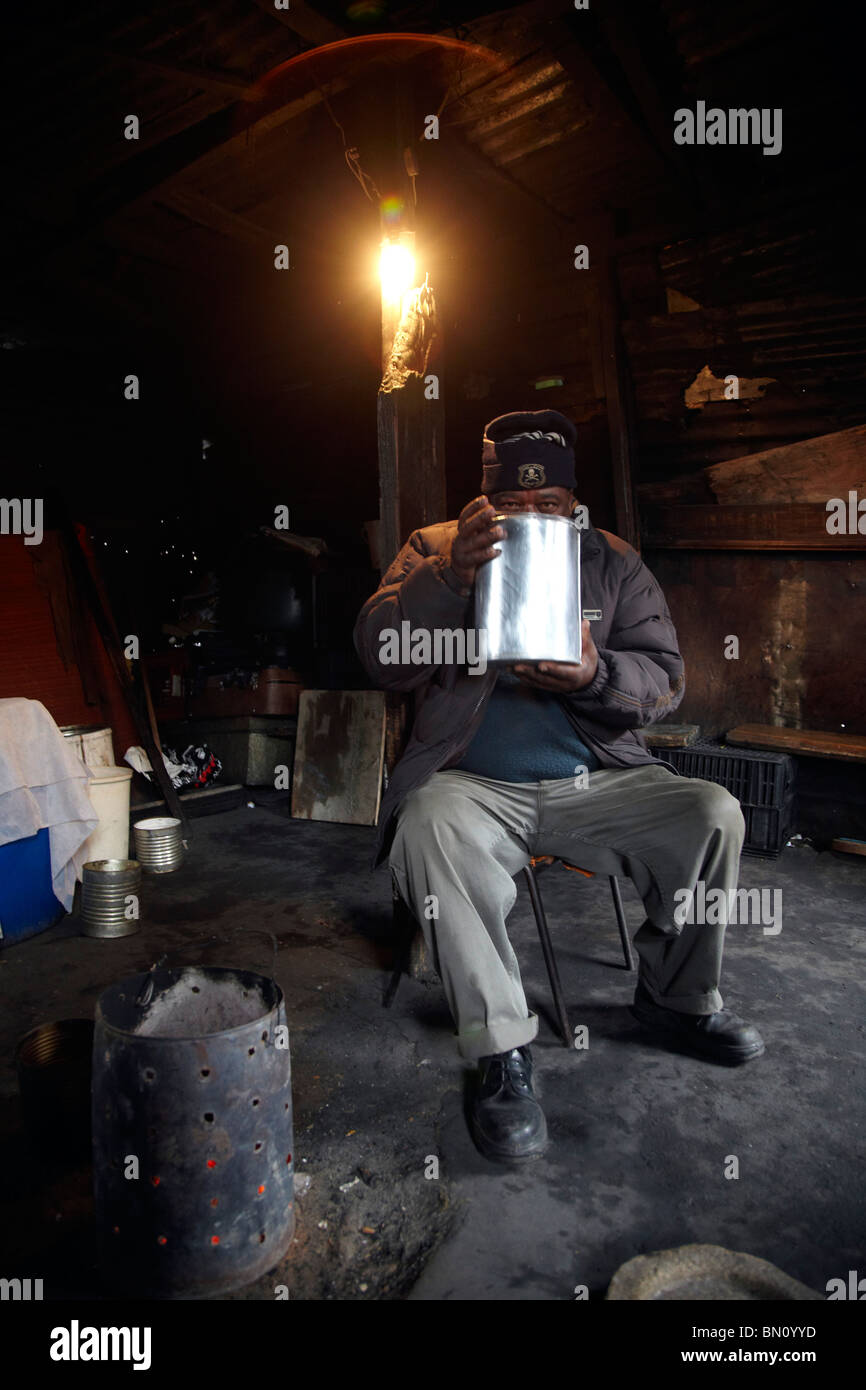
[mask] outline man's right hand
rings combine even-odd
[[[493,525],[493,517],[497,514],[486,496],[482,495],[471,502],[463,509],[458,520],[458,530],[452,546],[450,565],[452,570],[462,584],[470,586],[474,583],[478,566],[502,553],[493,546],[494,541],[504,538],[506,530],[500,525]]]

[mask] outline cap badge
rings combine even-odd
[[[517,472],[518,480],[521,486],[528,489],[543,486],[546,482],[546,474],[543,465],[536,463],[526,463],[519,466]]]

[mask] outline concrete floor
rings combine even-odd
[[[372,829],[292,821],[285,802],[269,802],[195,820],[192,851],[182,871],[145,880],[142,932],[117,942],[82,938],[73,919],[2,954],[0,1129],[11,1163],[0,1201],[4,1271],[45,1275],[47,1297],[104,1297],[94,1250],[89,1171],[35,1156],[22,1135],[12,1054],[17,1037],[44,1020],[92,1016],[97,997],[110,982],[147,967],[166,950],[171,963],[237,964],[270,972],[271,947],[257,930],[275,933],[279,946],[275,973],[287,997],[293,1071],[298,1226],[289,1255],[275,1271],[232,1297],[273,1300],[276,1284],[287,1284],[291,1299],[572,1300],[580,1284],[601,1299],[617,1266],[633,1256],[697,1241],[762,1256],[822,1294],[828,1280],[866,1267],[862,1197],[864,1020],[862,972],[866,860],[790,847],[777,862],[744,858],[741,885],[783,890],[782,933],[766,936],[758,926],[730,928],[723,987],[727,1004],[759,1025],[767,1044],[766,1055],[741,1068],[725,1068],[679,1055],[646,1041],[627,1011],[635,983],[623,964],[606,879],[584,880],[555,867],[541,879],[573,1025],[589,1025],[589,1050],[565,1049],[556,1033],[543,959],[524,887],[510,921],[530,1004],[542,1019],[533,1057],[553,1144],[547,1156],[520,1171],[491,1166],[477,1153],[466,1130],[465,1109],[472,1073],[457,1055],[442,988],[405,979],[390,1011],[380,1007],[390,965],[390,887],[387,870],[369,871]],[[621,881],[631,928],[643,921],[642,905],[628,880]],[[232,938],[224,944],[187,946],[212,932]],[[739,1159],[739,1179],[725,1178],[730,1154]]]

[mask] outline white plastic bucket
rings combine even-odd
[[[87,766],[94,768],[113,767],[115,763],[111,727],[103,727],[75,725],[62,727],[61,732]]]
[[[93,777],[88,784],[87,791],[95,811],[99,818],[99,824],[85,843],[87,861],[115,859],[127,860],[129,845],[130,794],[132,769],[113,766],[92,768]]]

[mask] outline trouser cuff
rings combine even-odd
[[[538,1015],[531,1013],[524,1019],[495,1023],[490,1026],[456,1034],[459,1053],[466,1060],[477,1061],[482,1057],[511,1051],[530,1042],[536,1037],[538,1029]]]
[[[723,1000],[719,991],[715,988],[702,993],[667,995],[660,993],[645,974],[640,973],[640,982],[657,1005],[670,1010],[695,1015],[707,1015],[723,1010]]]

